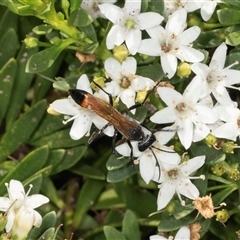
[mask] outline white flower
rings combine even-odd
[[[221,2],[221,0],[193,0],[195,1],[189,0],[164,0],[165,8],[164,12],[164,16],[167,17],[178,9],[180,8],[184,8],[187,12],[192,12],[198,9],[200,9],[201,15],[204,21],[208,21],[211,17],[214,12],[215,9],[217,4]]]
[[[30,188],[26,194],[24,189],[22,183],[16,180],[11,180],[9,184],[10,185],[6,184],[9,196],[9,198],[1,197],[0,198],[0,211],[7,212],[7,220],[8,218],[7,224],[5,228],[7,233],[8,232],[9,232],[15,224],[21,224],[16,221],[20,218],[25,218],[24,216],[26,209],[29,213],[30,211],[31,219],[29,219],[31,225],[33,226],[40,227],[40,226],[42,222],[42,218],[40,214],[36,211],[34,209],[50,201],[49,200],[48,198],[40,194],[36,194],[29,196],[28,195],[32,187],[30,184]]]
[[[240,83],[240,71],[231,69],[228,69],[237,63],[235,63],[225,68],[224,67],[227,51],[227,47],[225,43],[222,43],[215,51],[210,62],[209,66],[201,63],[196,63],[192,64],[191,68],[194,73],[202,77],[203,81],[202,92],[202,97],[212,93],[218,102],[223,105],[228,105],[233,103],[227,91],[226,87],[235,89],[239,90],[240,89],[232,86],[234,84]]]
[[[167,74],[168,78],[172,78],[176,71],[178,63],[177,58],[182,61],[193,62],[201,62],[204,58],[204,54],[197,50],[192,48],[190,45],[199,35],[201,31],[199,27],[195,26],[188,29],[184,31],[186,25],[187,13],[185,9],[179,9],[171,15],[166,25],[165,29],[161,26],[159,26],[146,30],[152,39],[143,40],[138,51],[140,53],[146,54],[150,56],[160,56],[161,60],[161,64],[163,71]]]
[[[163,17],[157,13],[153,12],[140,13],[141,4],[141,0],[126,0],[123,8],[122,9],[114,5],[109,4],[105,3],[106,4],[99,5],[100,11],[114,24],[107,36],[106,43],[108,49],[113,49],[115,45],[118,46],[122,44],[125,41],[128,49],[130,53],[134,55],[137,51],[140,45],[142,38],[141,30],[145,30],[153,27],[158,25],[163,21]]]
[[[201,92],[201,88],[202,82],[201,78],[196,76],[190,83],[187,87],[182,96],[180,93],[173,89],[165,87],[159,87],[157,90],[162,100],[166,103],[167,107],[155,113],[150,119],[153,122],[160,124],[169,123],[174,122],[175,124],[168,128],[176,129],[179,139],[185,148],[188,149],[193,141],[194,131],[194,124],[202,123],[206,124],[210,124],[216,122],[218,118],[217,114],[213,110],[199,102]],[[173,135],[173,132],[164,133]]]
[[[65,124],[70,121],[74,120],[73,124],[70,131],[70,135],[72,139],[77,140],[83,137],[84,135],[89,133],[91,128],[92,123],[94,123],[98,128],[102,128],[106,123],[107,125],[107,121],[103,119],[90,110],[82,107],[75,102],[71,97],[70,97],[66,99],[62,99],[54,101],[50,106],[52,108],[57,112],[61,113],[62,114],[73,116],[71,118],[64,122]],[[84,74],[78,79],[76,88],[79,89],[83,90],[91,94],[92,94],[92,91],[90,87],[90,83],[88,79],[87,75]],[[104,132],[106,134],[110,136],[114,135],[113,134],[113,128],[108,127]]]
[[[156,169],[156,174],[153,179],[157,182],[161,183],[157,201],[158,209],[159,210],[163,209],[169,202],[172,198],[176,192],[183,206],[185,203],[181,198],[180,194],[190,199],[195,199],[199,196],[199,192],[195,185],[189,180],[199,178],[204,179],[204,176],[196,177],[188,176],[194,172],[204,164],[205,160],[205,156],[199,156],[191,159],[178,165],[167,164],[162,162],[161,169],[161,174],[159,178],[159,174],[158,169]]]
[[[215,108],[215,110],[219,115],[219,119],[225,122],[220,126],[214,129],[212,132],[213,135],[219,138],[224,138],[229,139],[235,141],[240,134],[240,111],[237,107],[229,106],[219,106]]]
[[[94,19],[98,18],[102,17],[100,18],[105,18],[105,16],[101,13],[99,8],[98,5],[104,3],[112,4],[116,2],[116,0],[94,0],[96,1],[92,0],[83,0],[81,6],[81,8],[88,12],[91,16]]]
[[[137,65],[136,59],[132,57],[128,57],[121,65],[117,60],[113,58],[109,58],[105,61],[104,65],[107,75],[113,80],[105,85],[112,86],[113,90],[112,95],[117,96],[117,100],[119,97],[123,103],[129,108],[135,104],[136,93],[140,91],[147,91],[152,89],[155,85],[154,81],[148,78],[136,75]],[[134,109],[133,113],[136,111]]]
[[[140,174],[144,181],[148,184],[153,178],[155,174],[156,168],[156,166],[161,169],[161,163],[163,162],[167,162],[170,164],[179,164],[180,160],[179,155],[175,153],[172,149],[163,145],[164,144],[166,143],[165,139],[161,133],[162,132],[156,132],[155,134],[156,140],[150,147],[143,152],[138,151],[138,142],[134,141],[130,142],[133,148],[133,157],[137,157],[137,162],[139,162],[139,166]],[[131,155],[131,150],[128,144],[124,143],[116,147],[116,151],[122,155],[128,157]],[[145,133],[146,136],[152,134],[147,130],[143,128],[142,129]]]
[[[190,229],[188,227],[184,226],[185,227],[181,227],[177,233],[175,237],[176,238],[166,238],[159,235],[156,235],[150,236],[150,240],[171,240],[169,239],[175,240],[173,239],[178,240],[190,240]]]

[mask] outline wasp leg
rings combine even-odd
[[[115,151],[116,144],[116,140],[118,133],[118,132],[114,127],[115,132],[114,130],[114,133],[112,141],[112,152],[114,155]]]
[[[108,122],[103,128],[98,130],[98,131],[93,133],[91,137],[89,138],[88,143],[89,144],[90,144],[96,140],[103,132],[107,127],[111,126],[110,122],[109,124]]]
[[[110,102],[111,106],[113,106],[113,102],[112,95],[104,90],[101,86],[94,81],[92,81],[98,88],[108,95],[109,99],[109,104]]]

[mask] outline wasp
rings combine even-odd
[[[133,148],[130,141],[138,141],[138,151],[143,152],[151,146],[156,140],[154,133],[154,131],[150,131],[150,134],[145,134],[142,128],[143,126],[134,119],[126,115],[121,113],[115,108],[113,106],[111,95],[101,88],[98,84],[94,82],[95,85],[106,93],[109,97],[110,103],[107,102],[100,98],[96,97],[89,93],[83,90],[77,89],[70,89],[69,91],[70,95],[74,101],[82,107],[91,110],[104,119],[108,122],[105,126],[96,133],[92,135],[88,141],[90,145],[108,126],[112,125],[115,130],[113,141],[113,153],[114,153],[117,134],[118,132],[126,139],[129,146],[131,150],[131,157],[133,160]],[[134,105],[128,109],[129,111],[143,104],[147,99],[149,95],[152,91],[149,91],[144,100],[143,103]],[[154,86],[153,91],[157,86],[158,84]]]

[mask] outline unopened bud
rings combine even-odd
[[[120,62],[121,62],[126,59],[126,58],[129,54],[129,53],[125,45],[121,45],[119,46],[115,46],[113,50],[113,56]]]
[[[222,223],[228,222],[227,221],[229,218],[230,217],[227,210],[225,209],[220,210],[222,211],[217,211],[216,214],[216,221],[218,221]]]
[[[33,48],[34,48],[38,46],[38,42],[39,42],[37,38],[33,37],[28,35],[24,40],[24,42],[26,46],[26,48],[30,48],[28,49]]]
[[[188,77],[191,73],[191,71],[190,64],[186,63],[187,62],[183,62],[179,64],[177,70],[177,76],[182,77],[180,78],[184,77]]]

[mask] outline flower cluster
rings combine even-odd
[[[7,216],[7,223],[5,228],[7,233],[11,233],[12,236],[16,236],[18,240],[19,239],[25,239],[29,231],[31,230],[32,226],[40,227],[42,222],[42,218],[40,214],[36,211],[34,209],[44,204],[49,202],[48,198],[40,194],[36,194],[29,196],[29,193],[32,187],[32,184],[26,194],[21,182],[16,180],[11,180],[9,184],[6,184],[8,192],[9,198],[0,197],[0,211],[6,212]]]
[[[187,27],[187,21],[188,13],[200,9],[200,13],[204,21],[209,20],[220,1],[171,1],[165,0],[165,8],[164,17],[155,12],[141,12],[141,1],[134,1],[126,0],[123,9],[112,3],[116,1],[103,1],[97,5],[98,15],[93,15],[89,8],[91,4],[87,1],[83,1],[82,6],[93,18],[103,17],[111,22],[111,26],[106,38],[106,46],[108,50],[115,49],[125,43],[128,53],[125,58],[120,61],[112,56],[106,59],[104,63],[104,69],[107,80],[101,84],[97,83],[97,91],[93,92],[89,81],[85,73],[79,78],[76,88],[92,95],[98,99],[106,101],[106,105],[109,110],[104,110],[108,116],[101,116],[88,104],[79,99],[79,102],[71,96],[66,99],[57,100],[50,105],[52,109],[63,114],[73,116],[63,123],[74,120],[70,133],[71,138],[77,140],[90,133],[92,123],[98,128],[100,133],[104,133],[109,136],[116,136],[116,131],[120,132],[127,139],[126,143],[117,146],[116,151],[122,156],[134,158],[134,163],[139,165],[140,175],[147,184],[151,181],[158,183],[159,191],[157,202],[157,209],[161,210],[166,207],[176,193],[182,205],[186,204],[181,195],[189,199],[196,200],[200,194],[196,186],[192,183],[190,179],[206,179],[203,175],[198,177],[190,176],[205,164],[205,155],[193,156],[185,161],[172,146],[165,146],[176,137],[184,150],[189,150],[193,143],[199,142],[207,138],[210,134],[215,137],[235,141],[240,134],[240,111],[229,95],[228,88],[239,90],[234,85],[240,83],[240,71],[231,69],[238,61],[225,67],[227,51],[227,45],[223,42],[216,48],[208,63],[204,52],[194,47],[194,43],[201,34],[201,29],[197,26]],[[130,119],[140,135],[138,139],[134,139],[133,133],[126,133],[118,126],[122,123],[115,120],[116,124],[112,126],[108,120],[113,118],[113,109],[109,95],[113,97],[113,105],[124,104],[132,114],[136,113],[137,98],[141,93],[145,93],[144,104],[149,94],[154,91],[159,95],[157,101],[161,103],[161,107],[155,109],[149,118],[151,125],[171,124],[161,130],[151,129],[142,125],[135,119],[124,115],[124,119]],[[187,62],[191,76],[182,84],[182,90],[172,88],[168,86],[160,86],[154,81],[144,75],[138,74],[137,64],[144,64],[144,54],[158,62],[168,82],[175,78],[180,64]],[[146,144],[146,148],[142,151],[139,144]],[[150,239],[159,239],[156,235]],[[189,236],[188,230],[183,229],[186,233]]]

